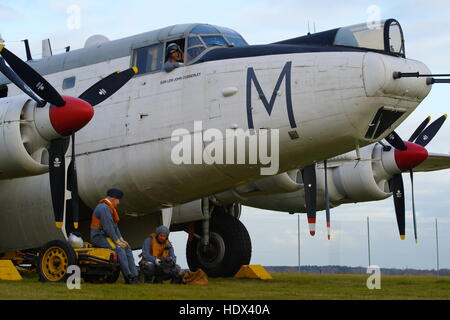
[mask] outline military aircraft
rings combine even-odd
[[[65,240],[69,233],[78,228],[87,240],[92,211],[107,189],[117,187],[126,193],[120,207],[122,233],[135,250],[141,247],[142,240],[162,222],[174,231],[187,231],[189,235],[186,252],[190,269],[202,268],[211,276],[231,276],[251,260],[251,240],[245,227],[239,220],[242,205],[291,212],[307,212],[313,235],[316,211],[349,202],[372,201],[395,195],[400,234],[404,236],[404,203],[401,172],[412,170],[421,171],[449,168],[449,156],[429,154],[421,141],[432,139],[444,121],[422,125],[410,142],[405,142],[393,131],[414,111],[430,92],[433,84],[447,81],[431,74],[424,63],[406,58],[402,28],[395,19],[387,19],[374,26],[363,24],[340,28],[264,45],[249,45],[239,33],[228,28],[200,23],[176,25],[113,41],[101,37],[91,38],[83,48],[24,63],[2,45],[0,68],[5,77],[0,77],[0,191],[0,252],[37,249],[54,239]],[[194,149],[208,149],[207,130],[236,133],[222,135],[221,147],[232,146],[232,162],[211,161],[218,151],[201,153],[200,158],[184,150],[177,155],[193,160],[179,163],[173,161],[174,151],[181,140]],[[266,141],[272,132],[277,133],[278,154],[275,174],[263,175],[267,162],[250,161],[250,140]],[[183,51],[185,62],[169,73],[164,70],[168,44],[176,43]],[[242,150],[246,153],[241,161],[234,156]],[[385,138],[392,147],[380,142]],[[244,144],[234,143],[243,137]]]

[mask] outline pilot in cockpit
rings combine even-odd
[[[184,61],[184,55],[182,50],[179,45],[175,43],[172,43],[167,46],[167,57],[166,62],[164,65],[164,69],[166,72],[170,72],[179,67],[183,65]]]

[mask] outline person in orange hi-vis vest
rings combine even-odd
[[[149,237],[145,239],[142,248],[142,259],[140,263],[140,269],[144,276],[144,282],[151,283],[154,276],[153,283],[161,283],[165,280],[171,280],[171,283],[181,283],[182,274],[181,269],[176,263],[176,257],[174,253],[174,249],[171,243],[168,239],[170,232],[169,228],[164,226],[160,226]]]
[[[118,256],[120,266],[125,279],[125,283],[130,284],[134,284],[138,283],[138,274],[130,245],[123,238],[118,227],[118,223],[120,219],[116,209],[125,193],[118,189],[111,189],[107,191],[107,197],[101,200],[93,212],[91,224],[91,242],[95,247],[112,249],[115,250]]]

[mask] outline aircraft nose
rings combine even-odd
[[[419,72],[425,74],[431,73],[426,65],[418,61],[406,59],[380,54],[370,52],[365,55],[363,65],[363,74],[365,90],[368,97],[398,97],[409,100],[421,101],[427,96],[431,89],[431,86],[427,84],[425,78],[408,78],[394,79],[393,72]]]
[[[66,105],[62,107],[50,107],[50,120],[52,125],[56,132],[63,136],[66,136],[83,128],[92,118],[94,114],[94,110],[92,106],[87,102],[83,100],[77,98],[64,96],[63,98],[66,102]]]

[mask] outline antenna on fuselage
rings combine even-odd
[[[51,39],[45,39],[43,40],[42,41],[42,57],[44,58],[53,56],[50,40]]]
[[[27,61],[29,61],[33,60],[32,57],[28,39],[25,39],[21,41],[25,42],[24,43],[26,51]]]

